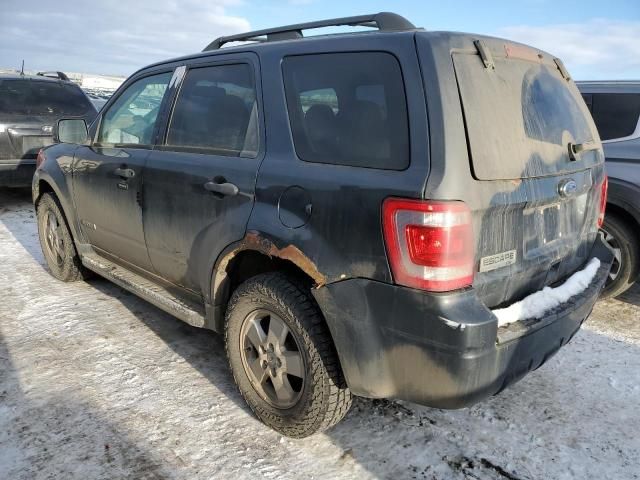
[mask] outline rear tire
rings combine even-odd
[[[602,229],[605,235],[605,240],[616,252],[616,254],[610,275],[601,294],[602,298],[616,297],[622,294],[632,286],[638,275],[640,268],[640,239],[631,226],[617,215],[608,213],[605,217],[604,223]]]
[[[225,332],[227,355],[235,381],[248,405],[262,422],[284,435],[296,438],[303,438],[332,427],[344,417],[351,406],[352,396],[345,383],[332,339],[319,309],[308,292],[281,273],[268,273],[256,276],[241,284],[233,294],[227,310]]]
[[[37,223],[40,242],[43,253],[51,274],[56,278],[65,282],[77,281],[83,278],[83,268],[79,257],[76,251],[72,236],[57,198],[52,194],[44,192],[37,205]]]

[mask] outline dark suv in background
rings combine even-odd
[[[606,215],[603,227],[606,241],[611,245],[615,253],[615,259],[610,274],[610,278],[603,292],[603,296],[617,296],[627,290],[636,280],[640,272],[640,81],[593,81],[591,82],[576,82],[579,88],[598,128],[605,154],[606,168],[609,180],[609,192]]]
[[[375,398],[396,398],[442,408],[460,408],[497,393],[546,361],[572,338],[591,310],[608,275],[612,257],[598,233],[606,199],[603,153],[592,118],[561,61],[546,52],[502,39],[460,33],[423,31],[398,15],[383,13],[276,28],[216,39],[203,52],[151,65],[133,74],[110,99],[89,129],[82,120],[60,120],[55,133],[63,143],[43,149],[32,185],[41,246],[52,275],[65,282],[80,279],[89,269],[191,324],[224,333],[229,364],[243,397],[261,420],[286,435],[303,437],[332,426],[348,412],[352,394]],[[336,25],[376,26],[376,31],[303,38],[303,30]],[[241,46],[220,47],[234,41],[244,41]]]
[[[35,169],[36,157],[39,149],[53,143],[52,131],[56,121],[62,117],[81,117],[90,123],[98,112],[77,84],[72,82],[61,72],[43,72],[37,75],[12,74],[8,73],[0,74],[0,187],[16,186],[29,186]]]

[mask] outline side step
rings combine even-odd
[[[149,302],[157,307],[196,327],[205,327],[205,312],[204,307],[193,303],[187,303],[183,300],[176,297],[160,285],[126,269],[96,254],[91,253],[82,255],[82,262],[85,267]]]

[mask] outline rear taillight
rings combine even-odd
[[[600,228],[602,227],[604,221],[608,190],[608,177],[605,175],[602,183],[600,189],[599,215],[597,221],[597,227]]]
[[[475,250],[471,222],[471,213],[465,202],[455,201],[429,201],[389,198],[384,201],[382,211],[384,238],[393,275],[396,283],[407,286],[437,292],[453,290],[470,285],[473,280]]]
[[[43,149],[40,149],[37,155],[36,162],[36,167],[37,169],[40,168],[41,164],[44,162],[45,158],[43,151]]]

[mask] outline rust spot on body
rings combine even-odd
[[[314,280],[316,289],[326,284],[326,278],[317,268],[315,264],[298,248],[294,245],[288,245],[282,248],[278,248],[272,241],[265,237],[254,231],[249,231],[245,236],[241,243],[221,260],[214,274],[213,285],[213,292],[218,291],[219,287],[224,283],[228,275],[227,269],[229,264],[237,255],[243,251],[251,250],[260,252],[270,257],[274,257],[292,262]]]
[[[248,232],[243,241],[243,245],[247,247],[240,249],[252,249],[257,250],[271,257],[276,257],[281,259],[290,261],[296,265],[301,269],[315,281],[317,287],[322,286],[326,283],[326,279],[322,273],[318,270],[316,266],[299,248],[294,245],[288,245],[282,248],[278,248],[272,241],[260,235],[256,232]]]

